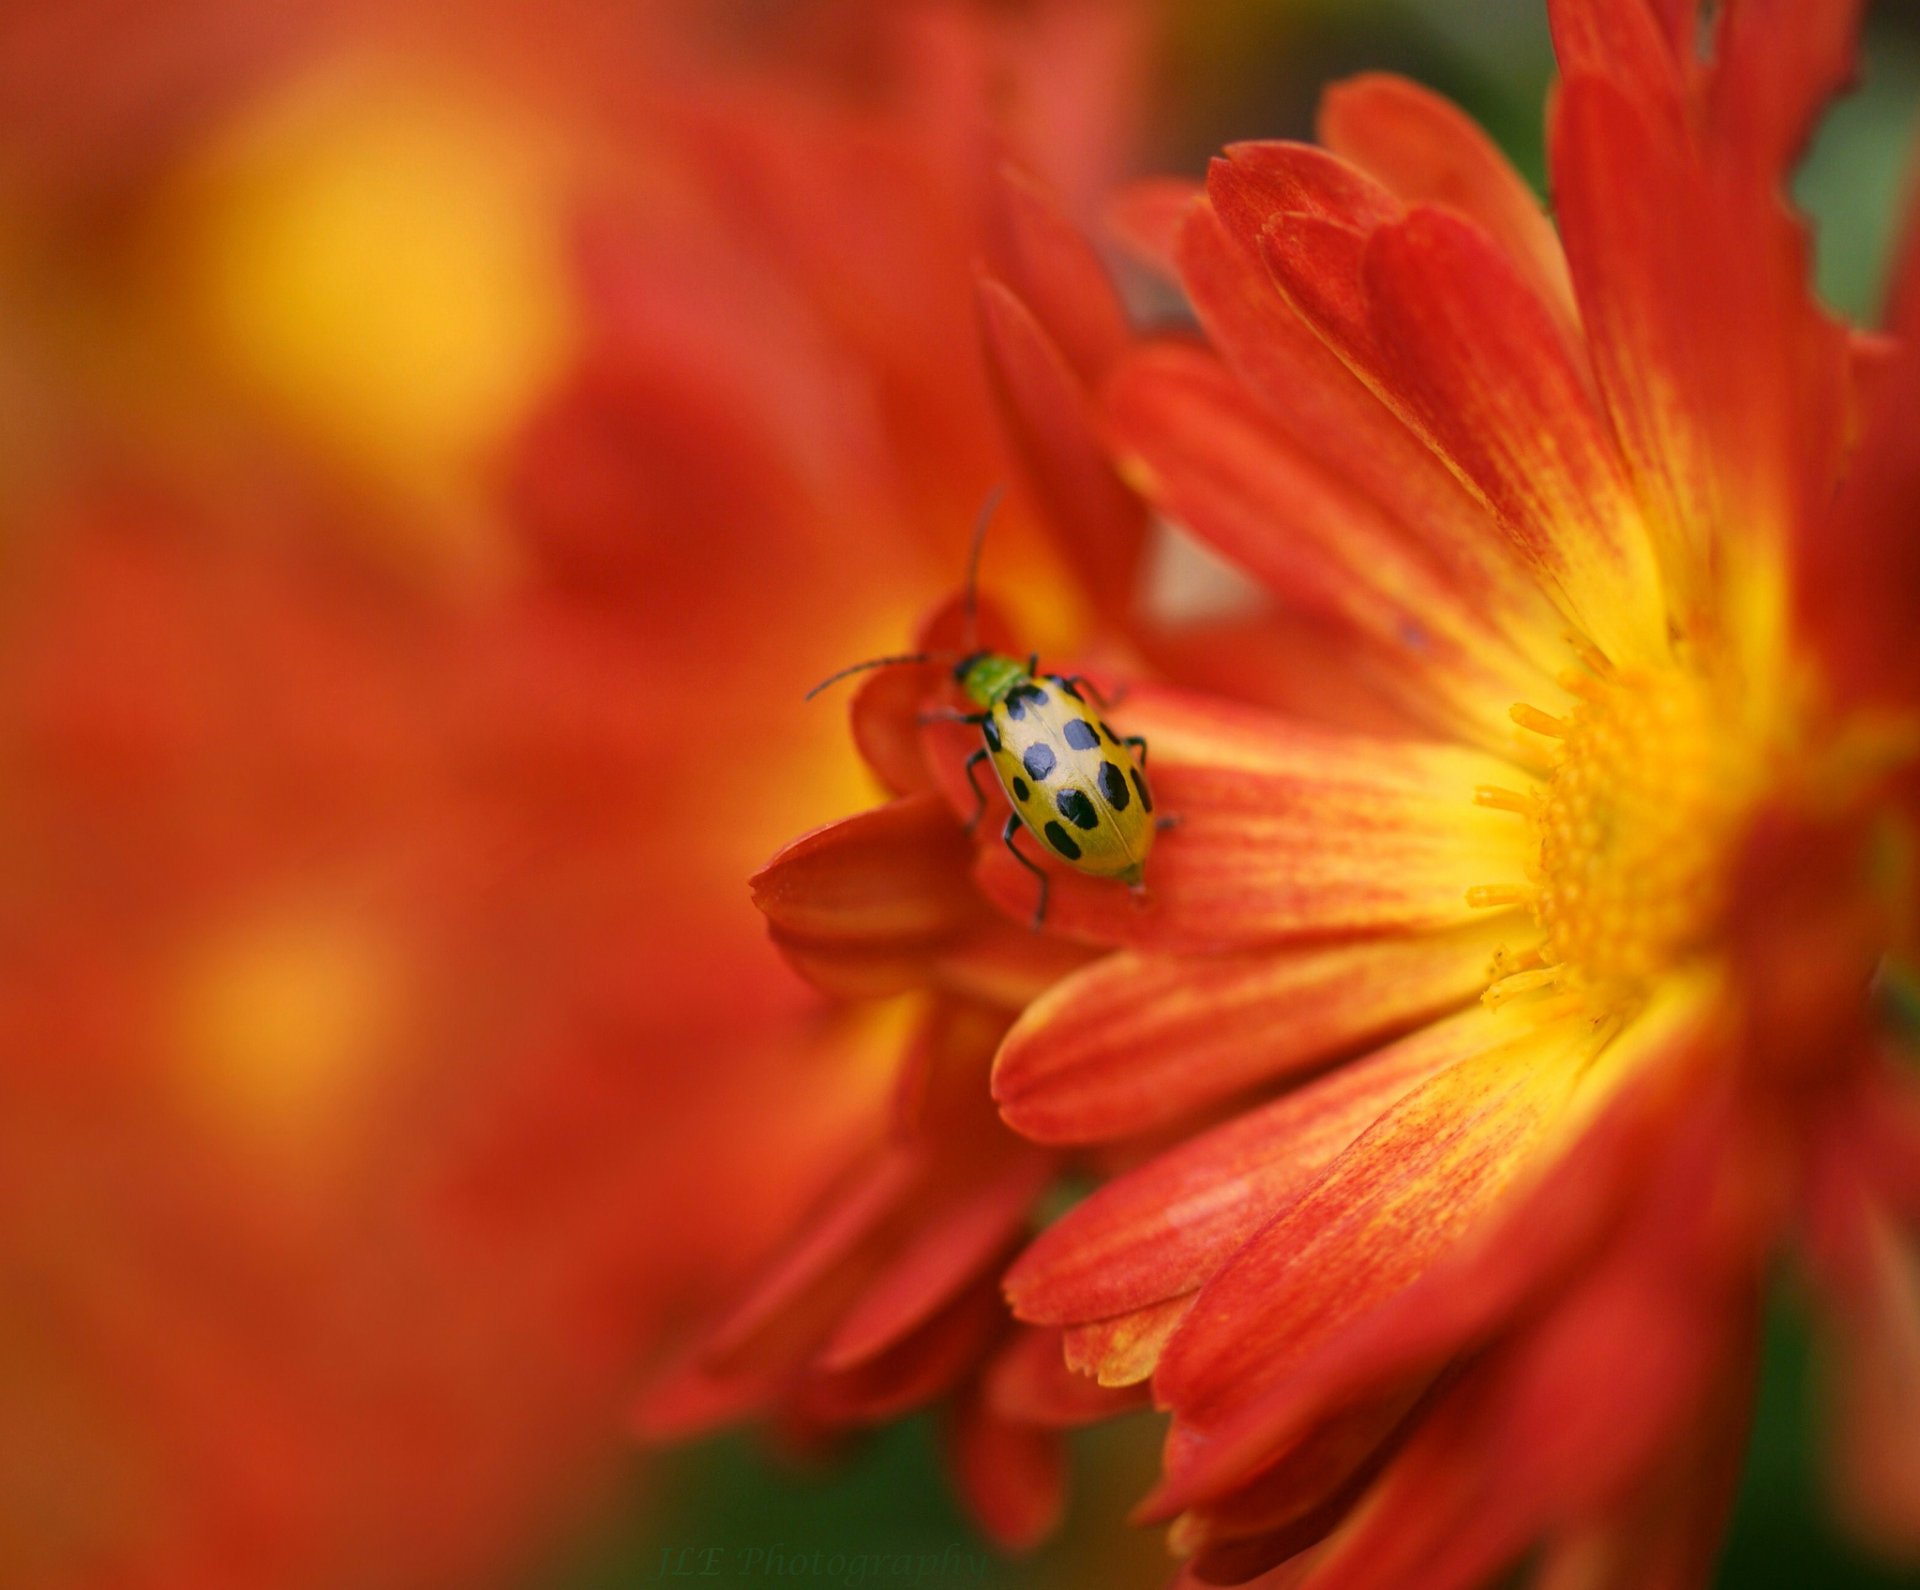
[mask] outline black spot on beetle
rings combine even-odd
[[[1029,777],[1038,782],[1044,782],[1056,766],[1056,757],[1051,747],[1043,742],[1030,745],[1023,754],[1022,763]]]
[[[1154,804],[1148,788],[1140,771],[1136,768],[1132,771],[1131,776],[1134,787],[1140,798],[1144,812],[1150,814],[1153,810]]]
[[[1061,814],[1083,830],[1092,830],[1098,826],[1100,819],[1098,811],[1084,791],[1077,788],[1066,788],[1056,794],[1056,804]]]
[[[1050,681],[1062,691],[1076,700],[1084,700],[1075,682],[1071,679],[1061,676],[1048,676]]]
[[[1102,760],[1097,776],[1097,782],[1101,795],[1115,811],[1125,811],[1131,800],[1125,776],[1115,762]]]
[[[1049,843],[1061,856],[1070,861],[1078,860],[1082,853],[1080,847],[1061,825],[1058,821],[1048,821],[1043,828],[1044,835]]]
[[[1016,801],[1023,803],[1030,799],[1031,793],[1031,788],[1021,776],[1015,775],[1012,782],[1012,791]]]
[[[1036,685],[1029,683],[1022,683],[1013,687],[1007,694],[1004,704],[1009,716],[1016,720],[1024,719],[1028,704],[1038,707],[1046,705],[1047,697],[1045,691]]]
[[[1081,718],[1073,718],[1066,723],[1063,730],[1064,738],[1071,747],[1081,750],[1091,749],[1099,745],[1098,736],[1088,722]]]
[[[992,715],[988,714],[981,722],[982,733],[986,744],[990,751],[997,753],[1002,749],[1002,739],[997,725]]]

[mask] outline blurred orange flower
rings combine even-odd
[[[795,813],[841,810],[866,781],[798,692],[860,635],[892,632],[944,584],[1001,446],[963,317],[1000,140],[1043,130],[1054,182],[1089,195],[1115,170],[1137,29],[1126,9],[810,6],[773,20],[781,48],[707,7],[242,5],[214,1],[152,12],[105,3],[25,11],[0,23],[0,171],[10,227],[0,271],[7,623],[0,650],[7,839],[0,1261],[18,1301],[0,1360],[16,1411],[0,1444],[0,1579],[24,1586],[472,1585],[507,1578],[610,1477],[621,1395],[676,1321],[765,1252],[803,1201],[884,1142],[913,1014],[830,1011],[771,955],[737,881]],[[1029,513],[1008,526],[1013,561],[1050,564]]]
[[[1763,1284],[1779,1252],[1796,1245],[1832,1311],[1845,1504],[1883,1548],[1920,1551],[1915,1455],[1920,1102],[1881,994],[1913,955],[1920,681],[1902,634],[1920,594],[1913,529],[1920,504],[1920,256],[1907,259],[1892,341],[1848,332],[1815,301],[1783,179],[1822,105],[1852,71],[1855,6],[1555,1],[1554,226],[1485,136],[1451,105],[1399,78],[1362,77],[1328,92],[1317,145],[1236,145],[1196,193],[1158,184],[1121,205],[1123,229],[1183,285],[1205,337],[1160,336],[1099,368],[1076,362],[1048,279],[982,286],[986,341],[1035,486],[1083,529],[1100,524],[1095,439],[1151,505],[1245,570],[1295,616],[1284,631],[1221,622],[1198,643],[1109,600],[1139,652],[1209,689],[1138,684],[1120,710],[1153,747],[1158,799],[1185,818],[1150,863],[1151,904],[1056,865],[1047,927],[1069,942],[1114,949],[1030,1003],[1000,1045],[992,1086],[1011,1127],[1057,1149],[1174,1144],[1111,1181],[1039,1237],[1006,1277],[1017,1316],[1064,1333],[1067,1361],[1115,1388],[1149,1382],[1173,1423],[1146,1521],[1170,1520],[1191,1581],[1299,1586],[1477,1586],[1532,1560],[1542,1585],[1693,1584],[1710,1569],[1740,1457]],[[776,858],[775,934],[894,885],[867,949],[906,957],[958,876],[954,826],[973,806],[950,741],[930,758],[949,817],[922,816],[919,856],[901,854],[914,796],[842,825],[832,883],[801,865],[820,835]],[[1032,879],[996,844],[969,863],[981,890],[1015,921],[1032,910]],[[1254,676],[1258,658],[1291,661],[1291,679]]]

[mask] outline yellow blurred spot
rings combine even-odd
[[[177,1048],[183,1091],[242,1135],[274,1148],[321,1139],[363,1098],[367,1081],[393,1059],[400,1001],[394,947],[372,922],[309,907],[275,912],[226,925],[189,956],[178,987]]]
[[[529,116],[457,83],[403,71],[338,65],[258,106],[211,148],[186,178],[167,226],[187,312],[239,380],[346,463],[418,490],[458,491],[460,474],[513,427],[561,369],[573,343],[573,298],[566,251],[565,181],[559,151]]]

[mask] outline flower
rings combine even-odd
[[[1853,6],[1554,2],[1553,223],[1464,115],[1410,82],[1365,76],[1328,92],[1318,145],[1235,145],[1185,205],[1158,186],[1124,208],[1129,231],[1182,284],[1204,335],[1154,337],[1100,372],[1044,359],[1018,292],[983,287],[986,338],[1023,451],[1044,488],[1097,436],[1141,495],[1249,574],[1320,641],[1314,653],[1223,623],[1196,648],[1150,614],[1115,610],[1141,651],[1206,689],[1135,683],[1120,710],[1151,745],[1159,801],[1185,819],[1154,851],[1149,905],[1056,867],[1049,931],[1112,952],[1053,984],[1013,1022],[992,1085],[1011,1127],[1061,1149],[1166,1142],[1049,1227],[1006,1276],[1016,1316],[1063,1332],[1068,1361],[1111,1387],[1147,1383],[1172,1422],[1146,1521],[1170,1521],[1191,1582],[1333,1587],[1487,1584],[1530,1560],[1544,1584],[1692,1584],[1710,1568],[1740,1458],[1763,1285],[1779,1254],[1795,1250],[1817,1280],[1839,1346],[1841,1468],[1854,1516],[1887,1548],[1920,1549],[1912,1454],[1920,1104],[1881,993],[1912,947],[1919,679],[1898,637],[1916,598],[1920,261],[1908,259],[1893,344],[1842,327],[1814,299],[1783,179],[1822,105],[1852,70]],[[1030,908],[1031,880],[991,843],[973,863],[980,889],[1016,920]],[[951,810],[972,809],[949,755],[936,765]],[[1258,657],[1289,657],[1296,678],[1260,678]]]
[[[842,1434],[933,1405],[941,1408],[954,1487],[987,1534],[1008,1550],[1029,1548],[1055,1528],[1065,1501],[1061,1431],[1139,1407],[1143,1393],[1103,1389],[1066,1371],[1057,1331],[1016,1328],[1006,1315],[999,1279],[1067,1168],[1064,1157],[1009,1132],[992,1104],[987,1071],[1012,1015],[1087,956],[1071,943],[1041,940],[996,913],[970,882],[971,842],[939,786],[956,772],[946,725],[923,723],[924,709],[940,696],[948,670],[919,664],[872,675],[853,696],[853,738],[891,802],[808,833],[784,847],[753,877],[754,897],[786,959],[823,992],[848,1000],[890,999],[911,1031],[892,1106],[734,1306],[695,1332],[681,1356],[640,1401],[636,1423],[646,1439],[679,1438],[747,1417],[768,1421],[790,1444],[824,1447]],[[1124,317],[1096,262],[1037,178],[1009,172],[986,221],[989,257],[1066,315],[1086,369],[1101,370],[1126,344]],[[1093,448],[1090,433],[1075,437],[1069,466],[1011,517],[1042,520],[1069,550],[1093,513],[1108,555],[1101,578],[1124,585],[1142,540],[1143,514]],[[925,646],[951,649],[963,631],[958,607],[948,603],[920,632]],[[1022,307],[1037,350],[1058,359],[1050,334]],[[983,635],[1008,634],[997,613],[983,613]]]
[[[683,1315],[716,1300],[885,1128],[908,1043],[896,1013],[829,1011],[771,952],[737,881],[798,809],[829,813],[864,786],[832,723],[797,699],[855,630],[893,629],[945,580],[998,447],[984,387],[953,380],[970,335],[922,302],[966,301],[970,197],[990,170],[983,88],[1002,61],[1052,53],[1046,17],[988,27],[963,6],[925,8],[845,42],[819,13],[781,18],[819,46],[813,68],[760,69],[740,40],[669,7],[300,5],[275,13],[206,0],[191,15],[84,4],[0,21],[10,238],[0,270],[12,522],[0,671],[9,857],[0,902],[12,973],[1,997],[1,1261],[20,1303],[0,1363],[15,1400],[0,1507],[0,1580],[37,1585],[485,1584],[510,1577],[604,1488],[621,1446],[620,1397]],[[1097,18],[1060,74],[1015,73],[1014,113],[1044,115],[1128,41]],[[1070,188],[1111,157],[1092,118],[1055,173]],[[910,182],[875,181],[889,117],[911,126]],[[942,81],[964,79],[888,111],[905,73]],[[1031,524],[1013,523],[1008,551],[1038,559]]]

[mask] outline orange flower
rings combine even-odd
[[[1740,1453],[1765,1274],[1795,1240],[1821,1280],[1841,1342],[1843,1470],[1854,1515],[1887,1546],[1920,1550],[1914,1448],[1920,1100],[1884,1026],[1880,986],[1913,945],[1920,679],[1901,636],[1920,593],[1913,528],[1920,505],[1920,258],[1907,262],[1896,346],[1850,334],[1815,302],[1782,179],[1822,104],[1852,69],[1853,6],[1553,3],[1561,72],[1551,130],[1558,231],[1483,135],[1454,108],[1403,80],[1367,76],[1328,93],[1317,146],[1236,145],[1184,203],[1160,185],[1122,207],[1127,230],[1182,282],[1206,339],[1153,339],[1103,371],[1073,366],[1035,295],[984,287],[986,339],[1037,483],[1098,482],[1084,455],[1094,433],[1145,498],[1249,573],[1293,617],[1282,635],[1221,622],[1199,647],[1139,613],[1122,613],[1142,651],[1210,688],[1135,687],[1124,724],[1150,741],[1160,802],[1185,820],[1154,852],[1145,910],[1111,886],[1056,868],[1048,928],[1113,953],[1056,982],[1015,1021],[995,1061],[993,1090],[1014,1129],[1057,1147],[1179,1140],[1104,1186],[1040,1237],[1006,1277],[1017,1316],[1064,1332],[1068,1361],[1114,1387],[1146,1382],[1171,1417],[1163,1479],[1141,1517],[1171,1521],[1192,1581],[1333,1587],[1481,1585],[1531,1558],[1551,1585],[1691,1584],[1711,1565]],[[982,891],[1015,920],[1031,910],[1031,878],[992,844],[971,864]],[[972,810],[951,753],[935,759],[948,806]],[[1299,670],[1277,685],[1248,666],[1263,655]]]
[[[984,1530],[1007,1548],[1029,1547],[1053,1529],[1065,1498],[1060,1431],[1139,1406],[1143,1393],[1107,1391],[1067,1372],[1057,1331],[1017,1330],[1006,1317],[999,1280],[1066,1161],[1008,1131],[993,1107],[987,1071],[1012,1015],[1088,957],[1073,944],[1039,939],[994,911],[969,880],[971,844],[949,803],[958,768],[946,725],[921,723],[921,708],[939,693],[946,670],[918,666],[871,676],[853,698],[853,735],[874,774],[896,797],[887,805],[811,832],[782,849],[754,879],[754,895],[787,959],[824,992],[850,998],[905,996],[916,1036],[889,1115],[735,1308],[698,1335],[674,1370],[643,1399],[637,1424],[650,1439],[677,1437],[749,1415],[772,1419],[789,1439],[813,1442],[935,1403],[943,1405],[954,1484]],[[1127,342],[1119,304],[1090,253],[1031,178],[1012,178],[992,219],[990,258],[1074,313],[1088,370],[1104,369]],[[1093,449],[1089,431],[1074,456],[1080,470],[1049,503],[1063,545],[1093,529],[1110,550],[1104,578],[1129,583],[1144,517]],[[960,638],[959,613],[948,608],[924,632],[927,644],[949,647]],[[987,615],[986,635],[1005,635],[1000,619]]]
[[[148,12],[84,3],[0,21],[0,152],[16,227],[0,257],[0,392],[11,512],[0,679],[8,856],[0,903],[10,973],[0,991],[0,1263],[20,1304],[0,1356],[12,1400],[0,1503],[0,1581],[25,1586],[479,1585],[517,1576],[540,1542],[595,1499],[619,1450],[619,1397],[683,1312],[708,1303],[886,1129],[907,1044],[898,1015],[830,1012],[773,956],[737,880],[798,807],[828,813],[865,782],[799,689],[839,659],[846,632],[895,629],[946,578],[999,447],[984,380],[957,381],[977,207],[995,156],[988,91],[1004,82],[1015,118],[1093,107],[1132,30],[1095,17],[1056,73],[1052,8],[996,20],[942,4],[843,36],[815,15],[781,18],[816,46],[803,65],[749,69],[731,37],[661,7],[301,4],[268,17],[221,0]],[[1090,132],[1055,175],[1088,187],[1117,125],[1074,115]],[[1030,515],[1008,550],[1040,562]]]

